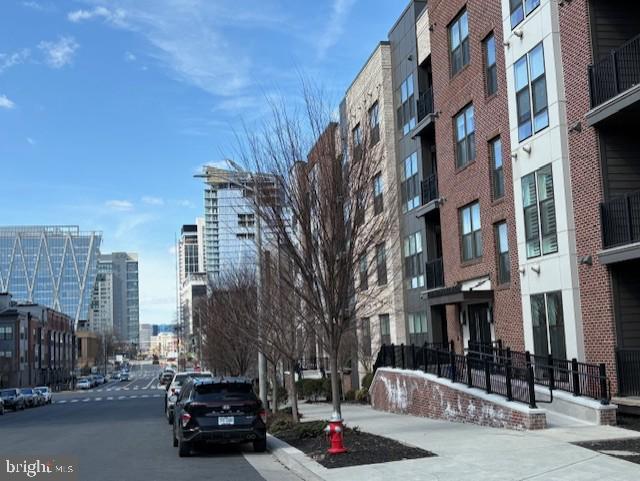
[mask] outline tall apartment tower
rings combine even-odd
[[[98,271],[111,272],[113,325],[113,332],[118,339],[129,344],[139,345],[139,289],[138,266],[138,255],[134,253],[114,252],[113,254],[100,255]]]
[[[214,167],[206,166],[199,177],[203,177],[205,183],[204,200],[204,209],[205,213],[204,224],[205,270],[210,279],[217,279],[235,269],[255,268],[257,262],[256,258],[256,221],[250,194],[251,174],[222,170]]]
[[[195,224],[182,225],[180,238],[178,244],[178,253],[179,257],[178,264],[179,312],[179,320],[184,329],[185,339],[195,334],[194,324],[199,327],[201,304],[206,301],[207,283],[204,255],[204,219],[198,218]]]
[[[26,226],[0,227],[0,292],[11,292],[14,301],[26,303],[38,303],[65,314],[73,319],[76,324],[80,320],[86,320],[89,315],[91,297],[97,270],[97,263],[102,236],[101,232],[83,232],[76,226],[50,225],[52,226]]]
[[[114,328],[113,279],[112,263],[108,262],[98,262],[98,270],[92,294],[89,318],[89,330],[94,332],[105,333],[112,333]]]

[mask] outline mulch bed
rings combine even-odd
[[[619,427],[631,430],[640,431],[640,416],[636,415],[624,414],[617,412],[617,423],[618,427]]]
[[[295,432],[278,432],[277,437],[300,450],[326,468],[336,468],[381,463],[411,459],[415,459],[436,456],[434,453],[414,447],[407,446],[391,439],[364,432],[347,429],[344,436],[344,443],[349,452],[337,455],[328,455],[327,450],[329,443],[324,434],[316,437],[300,439]]]
[[[640,464],[640,438],[631,438],[629,439],[615,439],[609,440],[593,441],[574,443],[576,445],[595,451],[612,456],[616,458],[628,461],[633,463]]]

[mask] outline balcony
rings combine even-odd
[[[434,110],[433,92],[431,88],[428,88],[419,95],[417,102],[417,119],[418,123],[415,128],[413,133],[413,137],[419,136],[429,126],[433,125],[433,121],[436,117]]]
[[[433,260],[426,262],[426,289],[429,290],[439,288],[444,286],[444,277],[443,262],[442,258],[438,258]]]
[[[437,174],[430,174],[426,179],[421,182],[421,195],[422,205],[425,205],[437,199],[438,197],[438,189]]]
[[[640,257],[640,191],[638,191],[606,201],[601,204],[601,214],[603,245],[605,249],[616,249],[622,253],[614,255],[610,254],[600,255],[601,261],[605,263],[615,262]],[[632,246],[634,249],[623,249],[624,253],[620,250],[625,246]]]
[[[607,57],[589,66],[589,74],[591,105],[592,110],[587,116],[590,126],[640,101],[640,34],[610,53]]]

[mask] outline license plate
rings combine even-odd
[[[234,417],[232,416],[228,417],[218,417],[218,424],[221,425],[234,425]]]

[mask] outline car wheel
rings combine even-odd
[[[25,404],[24,403],[22,404],[20,409],[23,410],[25,409]]]
[[[261,440],[257,440],[253,441],[253,447],[255,452],[265,452],[267,447],[267,443],[266,439],[259,439]]]
[[[191,444],[182,440],[178,440],[178,451],[179,457],[187,457],[190,455],[191,451]]]

